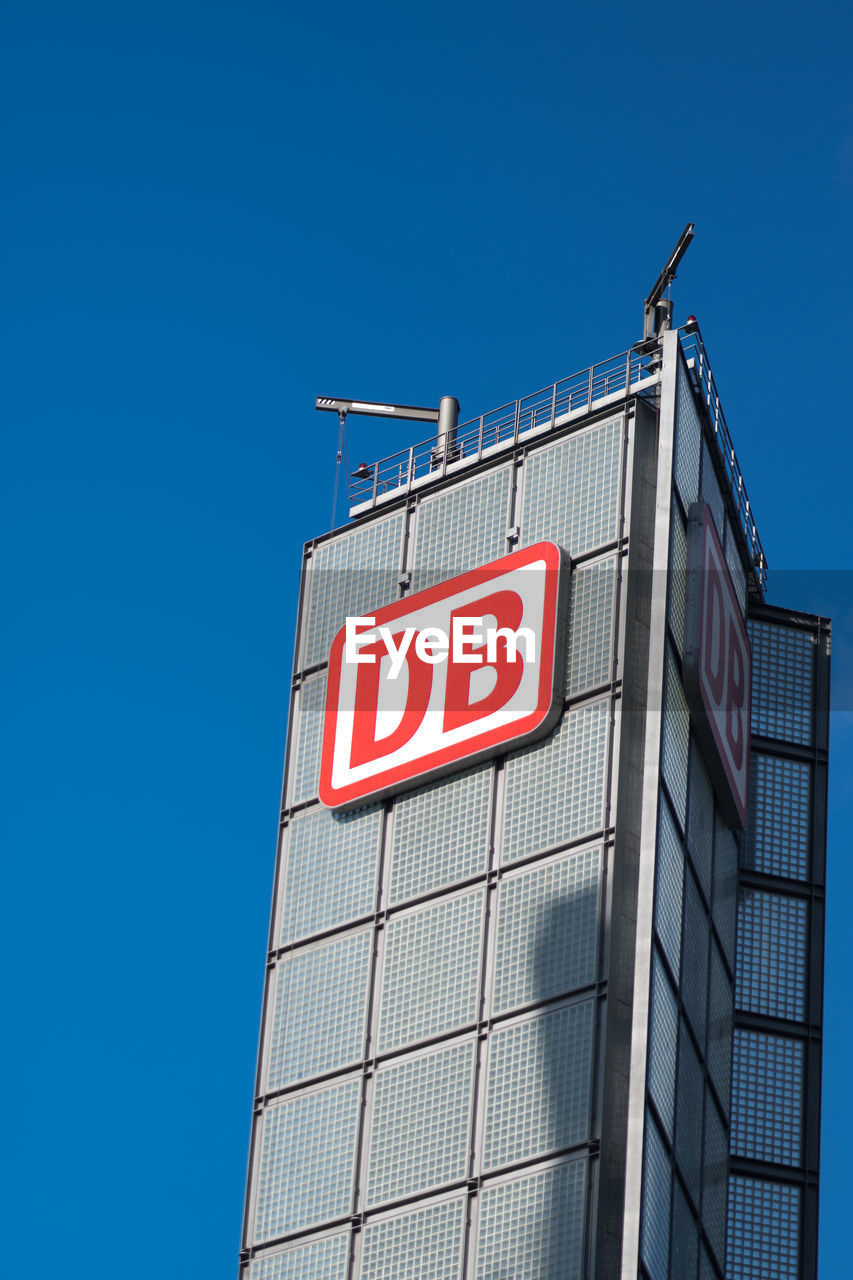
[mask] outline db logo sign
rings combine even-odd
[[[321,802],[332,808],[350,807],[468,765],[511,744],[518,745],[548,732],[560,715],[563,691],[565,607],[563,597],[569,573],[564,554],[554,543],[542,542],[375,611],[369,616],[348,618],[331,647],[319,790]]]
[[[744,827],[747,823],[751,684],[751,653],[743,617],[709,508],[702,502],[690,507],[688,530],[688,567],[684,662],[685,683],[702,749],[724,815],[729,825]]]

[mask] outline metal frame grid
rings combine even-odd
[[[445,1271],[472,1279],[516,1247],[512,1239],[543,1225],[547,1204],[564,1204],[567,1236],[543,1246],[553,1280],[570,1280],[565,1253],[588,1260],[594,1247],[596,1147],[601,1127],[602,1012],[606,991],[607,868],[613,849],[614,772],[619,723],[620,605],[629,540],[617,534],[623,522],[630,405],[617,414],[579,423],[571,434],[592,458],[595,433],[617,442],[616,481],[606,488],[615,513],[595,518],[600,531],[576,567],[574,627],[565,663],[572,673],[563,722],[574,746],[564,760],[560,727],[541,743],[352,814],[330,815],[317,805],[314,766],[318,718],[309,719],[326,674],[298,638],[267,989],[263,1022],[243,1266],[260,1280],[290,1280],[290,1273],[346,1224],[350,1242],[344,1280],[422,1275],[415,1243],[465,1202],[461,1255],[449,1246]],[[286,1114],[343,1081],[357,1090],[354,1171],[348,1203],[334,1220],[288,1219],[282,1197],[259,1219],[259,1188],[265,1179],[264,1140],[269,1115]],[[509,837],[514,771],[530,768],[538,755],[541,814],[594,773],[598,779],[587,800],[567,822],[545,822],[541,840]],[[316,972],[335,974],[340,950],[371,936],[366,1003],[347,1023],[342,1007],[307,980]],[[512,482],[495,508],[492,553],[501,554],[526,537],[523,496],[529,449],[499,471]],[[395,595],[414,588],[425,524],[421,502],[406,509]],[[309,1024],[326,1010],[340,1028],[325,1045]],[[305,1066],[282,1068],[283,1043],[299,1045]],[[433,511],[452,499],[456,486],[423,495]],[[305,579],[299,620],[309,622],[308,605],[317,580]],[[364,1051],[353,1064],[350,1045],[364,1015]],[[604,652],[584,661],[570,649],[591,641]],[[523,1081],[531,1116],[519,1115],[517,1077]],[[305,1183],[299,1156],[287,1176]]]
[[[372,464],[364,478],[356,477],[350,485],[350,515],[360,514],[386,502],[450,476],[455,477],[487,459],[505,458],[509,450],[532,441],[531,437],[557,432],[571,423],[581,422],[600,408],[617,405],[637,393],[649,394],[659,379],[659,359],[656,353],[644,354],[631,350],[458,426],[451,445],[435,436]]]
[[[741,908],[737,947],[738,999],[736,1009],[730,1164],[730,1204],[727,1241],[727,1276],[735,1280],[755,1280],[771,1271],[782,1280],[815,1280],[817,1273],[817,1233],[822,1020],[830,627],[826,619],[755,605],[748,616],[759,679],[754,682],[749,826],[741,841],[740,886]]]
[[[643,1200],[641,1262],[648,1280],[658,1280],[671,1264],[680,1275],[695,1277],[701,1258],[702,1276],[721,1277],[725,1263],[727,1158],[734,993],[733,944],[737,868],[735,838],[722,820],[695,734],[681,679],[683,632],[686,510],[698,493],[710,502],[724,544],[734,507],[721,480],[713,438],[695,393],[696,384],[682,358],[677,367],[665,642],[663,672],[663,712],[660,739],[661,781],[655,875],[653,978],[650,1011],[646,1106],[650,1132],[645,1155],[648,1183]],[[741,562],[744,548],[731,540],[732,554]]]
[[[529,539],[525,525],[531,455],[585,441],[619,421],[619,480],[607,490],[619,513],[579,524],[594,531],[573,568],[573,601],[589,615],[569,635],[607,646],[607,662],[579,663],[570,656],[565,722],[585,723],[603,708],[606,731],[588,749],[604,763],[601,792],[575,822],[542,822],[504,854],[515,783],[530,755],[541,757],[539,809],[555,801],[549,770],[562,792],[587,760],[564,761],[558,730],[542,743],[334,823],[330,875],[346,867],[351,886],[332,910],[284,927],[299,843],[320,812],[312,785],[312,738],[301,714],[325,679],[321,666],[300,658],[311,597],[303,584],[283,795],[282,827],[260,1061],[264,1065],[289,1010],[277,996],[277,977],[297,958],[366,931],[371,937],[364,1056],[358,1064],[321,1065],[319,1077],[259,1076],[242,1265],[251,1280],[302,1280],[301,1258],[335,1254],[346,1237],[349,1255],[340,1277],[331,1260],[327,1280],[423,1280],[418,1263],[433,1223],[465,1220],[441,1236],[448,1249],[440,1279],[491,1280],[491,1270],[519,1265],[513,1250],[524,1247],[548,1280],[591,1274],[607,1246],[598,1228],[601,1141],[611,1060],[609,982],[622,939],[614,899],[617,777],[621,805],[626,764],[620,759],[629,544],[626,530],[655,487],[632,491],[636,416],[627,386],[594,415],[530,417],[526,439],[517,405],[508,446],[495,434],[500,458],[487,462],[481,421],[476,457],[431,462],[425,490],[408,479],[399,503],[381,507],[382,519],[400,520],[400,567],[388,579],[398,597],[413,585],[422,498],[436,504],[498,469],[509,477],[505,508],[495,512],[495,555]],[[667,1224],[667,1254],[673,1229],[703,1278],[722,1275],[730,1061],[724,1049],[731,1020],[734,841],[715,815],[710,843],[707,787],[683,713],[680,668],[679,593],[671,578],[665,648],[668,688],[659,745],[673,716],[661,797],[670,832],[652,865],[656,940],[652,940],[654,1051],[648,1056],[647,1123],[648,1212]],[[345,1085],[358,1096],[349,1205],[320,1222],[305,1216],[282,1229],[282,1204],[263,1211],[280,1235],[255,1234],[267,1116],[318,1106],[311,1099]],[[759,742],[760,751],[811,762],[811,876],[792,890],[809,901],[806,1021],[789,1034],[804,1043],[803,1168],[785,1170],[803,1194],[803,1260],[815,1235],[822,933],[821,822],[825,823],[825,715],[819,708],[811,742]],[[763,589],[765,566],[734,454],[720,455],[719,404],[709,418],[707,361],[697,346],[689,368],[673,334],[679,394],[691,398],[696,485],[722,497],[727,559],[757,554],[743,569],[753,597]],[[449,848],[441,811],[460,815],[475,794],[470,833],[434,878],[416,875],[419,843],[426,859]],[[421,1105],[435,1087],[434,1131],[400,1128],[385,1094],[394,1080],[406,1115],[405,1085]],[[529,1249],[530,1222],[558,1203],[571,1236]],[[679,564],[684,499],[676,486],[667,507],[665,560],[672,570]],[[543,1098],[544,1111],[528,1124],[505,1099],[520,1096],[513,1072]],[[781,1183],[778,1167],[740,1156],[731,1165],[740,1179]],[[409,993],[396,1005],[412,1030],[383,1037],[390,982]],[[643,1225],[637,1243],[644,1274],[658,1280],[659,1249]],[[791,886],[742,868],[743,888],[789,894]],[[446,1019],[422,1008],[422,987],[440,991]],[[368,529],[370,520],[306,548],[306,565],[321,546]],[[428,937],[420,953],[394,941],[408,930]],[[436,1084],[432,1064],[447,1064],[457,1091]],[[693,463],[681,451],[677,464],[692,490]],[[454,903],[476,904],[475,919],[456,919]],[[454,930],[464,942],[458,972],[441,959],[459,951]],[[738,1014],[739,1026],[762,1030],[761,1015]],[[752,610],[759,622],[777,622],[778,614],[762,607]],[[576,1018],[586,1019],[583,1037],[564,1030]],[[614,565],[612,596],[600,587]],[[530,929],[541,938],[525,948],[521,940]],[[642,391],[658,394],[657,371]],[[588,945],[565,947],[586,930]],[[815,619],[788,622],[807,631]]]
[[[681,615],[684,607],[677,572],[684,510],[697,488],[713,507],[742,607],[747,610],[747,584],[763,586],[763,563],[744,562],[744,516],[749,536],[749,503],[732,504],[716,449],[708,446],[708,418],[696,413],[691,388],[706,387],[693,367],[691,379],[679,369],[679,396],[691,400],[689,410],[676,414],[663,726],[661,731],[664,798],[660,801],[640,1268],[649,1280],[670,1275],[764,1280],[769,1275],[814,1280],[816,1273],[828,703],[828,622],[758,604],[753,588],[748,609],[754,645],[753,758],[750,830],[737,841],[721,821],[691,732],[685,730],[680,692]],[[735,909],[741,899],[737,952],[735,952]],[[676,1071],[674,1125],[669,1105]]]
[[[660,350],[642,351],[632,349],[458,426],[452,445],[435,436],[372,464],[365,478],[355,477],[350,483],[351,515],[360,514],[433,482],[506,453],[530,437],[553,432],[599,407],[625,400],[634,394],[649,396],[660,381]],[[707,439],[713,450],[716,487],[735,514],[741,556],[750,565],[750,587],[762,599],[767,577],[767,566],[752,510],[701,335],[694,329],[680,335],[685,369],[696,392],[694,413],[702,413]],[[704,491],[713,490],[710,474]]]
[[[670,577],[662,758],[665,793],[660,821],[656,903],[655,989],[667,993],[667,1024],[672,1020],[671,996],[687,1014],[679,1018],[675,1134],[670,1129],[668,1077],[672,1066],[662,1046],[652,1045],[647,1096],[654,1140],[647,1151],[649,1185],[644,1215],[642,1256],[648,1277],[658,1280],[663,1231],[673,1216],[672,1248],[686,1249],[678,1274],[722,1275],[758,1280],[776,1244],[766,1235],[770,1202],[796,1193],[796,1212],[778,1215],[779,1229],[790,1233],[782,1242],[778,1274],[812,1280],[816,1273],[817,1169],[819,1121],[828,673],[828,624],[823,620],[774,610],[751,599],[749,621],[754,646],[753,751],[750,828],[740,839],[742,863],[738,872],[735,841],[717,813],[691,732],[689,780],[685,763],[684,711],[678,679],[683,601],[679,582]],[[711,503],[743,608],[754,565],[743,566],[742,508],[734,511],[713,449],[692,405],[677,415],[673,510],[669,546],[675,573],[684,507],[696,489]],[[760,1254],[745,1247],[751,1213],[766,1246]],[[660,1029],[661,1003],[652,993],[652,1036]],[[661,1200],[665,1166],[672,1186],[671,1211]],[[725,1242],[727,1165],[731,1170],[732,1201]],[[692,400],[690,379],[679,373],[679,396]],[[734,907],[740,897],[740,922],[736,956]],[[680,970],[674,953],[678,930],[683,930]],[[732,1077],[732,1051],[735,1035],[739,1046]],[[738,1006],[733,1008],[733,977],[737,978]]]

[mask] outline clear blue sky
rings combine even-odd
[[[849,523],[853,154],[849,5],[784,3],[579,7],[563,3],[297,4],[8,0],[1,39],[4,475],[8,745],[2,830],[8,854],[1,933],[9,982],[2,1086],[8,1145],[4,1261],[11,1276],[98,1280],[235,1276],[301,545],[329,525],[336,419],[312,411],[316,393],[429,403],[453,393],[467,418],[626,348],[640,335],[641,302],[686,220],[698,229],[675,287],[676,317],[699,316],[771,565],[771,600],[836,612],[833,825],[831,830],[822,1230],[824,1280],[849,1275],[849,1152],[853,1135],[849,934],[853,617]],[[351,422],[352,453],[370,458],[418,435]]]

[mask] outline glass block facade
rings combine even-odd
[[[814,703],[825,682],[823,623],[784,616],[759,603],[742,555],[738,515],[701,400],[672,333],[657,395],[623,400],[429,484],[307,547],[298,628],[240,1273],[253,1280],[623,1280],[625,1267],[648,1280],[809,1275],[807,1225],[816,1201],[815,1091],[819,1084],[820,793],[825,783],[825,733]],[[329,644],[344,621],[542,538],[558,542],[571,556],[560,720],[545,738],[347,814],[325,810],[317,795]],[[743,835],[726,826],[697,734],[683,675],[688,507],[701,496],[709,505],[751,633],[756,668],[749,828]]]
[[[679,363],[676,393],[665,645],[663,653],[659,804],[654,882],[653,933],[639,1270],[650,1280],[668,1276],[747,1280],[815,1276],[827,726],[828,623],[770,608],[750,594],[730,498],[687,369]],[[687,516],[698,495],[710,507],[738,599],[745,612],[754,660],[749,818],[745,832],[729,830],[716,800],[681,677],[684,631]]]
[[[781,1279],[816,1276],[822,998],[829,630],[825,620],[759,606],[750,611],[749,629],[754,671],[749,825],[740,842],[735,1023],[733,1050],[727,1276],[740,1280],[772,1275]]]
[[[425,493],[418,502],[320,542],[307,556],[297,653],[243,1259],[250,1276],[318,1275],[415,1280],[532,1275],[564,1280],[581,1274],[594,1250],[589,1161],[601,1130],[602,1001],[606,992],[606,959],[601,946],[608,864],[613,848],[614,735],[619,716],[619,614],[629,550],[622,530],[629,423],[623,412],[529,449],[520,459]],[[328,646],[348,613],[361,613],[547,536],[580,556],[571,576],[564,654],[565,710],[555,730],[539,742],[357,811],[335,814],[318,804],[317,789]]]
[[[660,744],[660,797],[658,802],[654,884],[652,962],[640,1248],[640,1272],[650,1279],[724,1275],[730,1105],[730,1078],[735,976],[732,944],[736,906],[737,844],[721,817],[695,729],[682,675],[685,605],[686,538],[688,509],[700,496],[708,505],[724,545],[726,506],[710,442],[706,439],[686,368],[678,364],[671,487]]]

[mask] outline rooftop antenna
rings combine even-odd
[[[694,224],[691,222],[686,225],[644,304],[643,342],[650,340],[654,341],[665,330],[672,327],[672,300],[668,297],[664,299],[663,295],[676,277],[676,270],[694,236]]]
[[[423,407],[322,397],[317,396],[315,403],[316,410],[338,413],[340,423],[333,498],[332,527],[336,522],[337,500],[346,418],[349,413],[358,415],[390,417],[406,421],[424,421],[436,423],[438,428],[436,443],[433,452],[434,465],[440,465],[445,456],[451,461],[454,456],[459,409],[459,402],[452,396],[441,397],[439,408]],[[352,477],[362,481],[372,478],[372,472],[367,463],[361,462]]]

